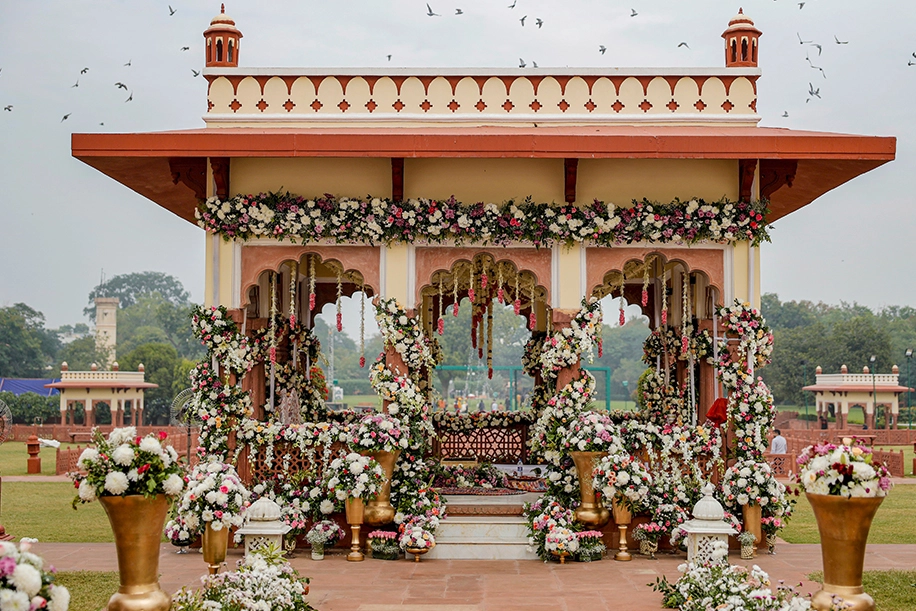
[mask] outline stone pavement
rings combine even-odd
[[[300,574],[311,578],[310,604],[320,611],[554,611],[602,610],[655,611],[661,609],[660,596],[648,585],[663,575],[674,581],[678,575],[677,566],[685,561],[685,555],[660,555],[656,562],[637,555],[628,564],[607,559],[592,563],[546,564],[539,561],[425,560],[418,563],[406,560],[390,561],[367,559],[361,563],[346,563],[344,550],[335,550],[320,562],[311,561],[307,551],[301,551],[290,561]],[[816,545],[794,545],[781,543],[773,556],[763,554],[753,561],[741,561],[734,551],[730,559],[733,564],[757,564],[769,573],[774,582],[781,580],[794,585],[802,582],[801,593],[814,592],[819,586],[806,580],[807,573],[821,569],[820,547]],[[40,543],[35,546],[46,562],[61,570],[116,571],[117,563],[114,544]],[[171,546],[163,544],[160,557],[161,585],[171,593],[183,586],[196,587],[206,568],[200,553],[178,555]],[[897,569],[916,570],[916,545],[868,545],[865,562],[865,570]],[[228,561],[231,565],[241,558],[241,549],[230,550]]]

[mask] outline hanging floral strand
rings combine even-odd
[[[521,304],[519,288],[519,279],[520,273],[516,273],[515,280],[515,299],[513,305],[514,309],[514,313],[516,316],[520,315]]]
[[[342,332],[342,279],[341,271],[337,270],[337,288],[336,311],[336,327],[338,332]]]
[[[291,276],[289,290],[289,322],[291,330],[295,330],[297,322],[296,311],[298,272],[298,261],[290,265]]]
[[[624,326],[626,322],[624,296],[625,280],[623,280],[620,288],[619,305],[619,326],[622,327]]]
[[[485,338],[484,329],[484,323],[486,308],[485,304],[481,304],[476,307],[477,313],[477,339],[476,346],[478,350],[478,358],[479,360],[483,359],[483,351]]]
[[[474,286],[474,267],[472,263],[469,273],[469,287],[468,296],[469,300],[473,305],[475,302],[476,293]]]
[[[498,264],[497,294],[497,298],[500,304],[504,304],[504,298],[503,277],[502,266]]]
[[[668,314],[667,307],[667,285],[663,271],[662,282],[662,302],[661,321],[661,325],[664,327],[667,323]]]
[[[457,317],[459,313],[458,286],[458,275],[456,271],[453,277],[453,316]]]
[[[689,275],[685,272],[682,277],[682,321],[681,344],[681,354],[685,356],[688,352],[689,346],[688,319],[689,321]]]
[[[271,272],[270,292],[271,294],[270,317],[268,334],[269,350],[269,360],[272,365],[276,363],[276,351],[277,347],[276,338],[276,327],[277,305],[276,295],[277,275],[275,272]]]
[[[316,295],[315,291],[316,279],[314,255],[309,255],[309,312],[314,311],[316,306]]]
[[[442,278],[440,275],[438,286],[438,312],[437,329],[439,336],[443,335],[444,331],[444,324],[443,285]]]
[[[360,290],[361,292],[361,307],[360,330],[360,357],[359,362],[360,368],[364,368],[366,363],[365,352],[365,304],[366,300],[365,283],[362,281]],[[441,303],[441,296],[440,298],[440,305]]]
[[[487,357],[488,379],[492,379],[493,375],[493,323],[494,303],[492,299],[488,300],[487,321]]]
[[[486,291],[488,284],[488,277],[487,272],[488,268],[485,260],[482,264],[482,272],[480,278],[480,286],[482,291]]]
[[[654,264],[654,259],[646,262],[644,266],[644,271],[643,284],[641,298],[641,303],[642,307],[646,307],[648,303],[648,291],[650,275],[649,274],[650,265]]]
[[[532,285],[530,301],[529,326],[529,330],[534,331],[536,326],[535,298],[535,289],[536,287],[534,282],[532,279]]]

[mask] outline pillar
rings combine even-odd
[[[571,366],[560,370],[557,375],[556,386],[556,390],[559,391],[571,382],[580,377],[580,367],[581,359]],[[555,309],[553,312],[552,323],[554,332],[559,331],[570,326],[571,321],[579,311],[577,310],[563,310]]]
[[[93,399],[87,399],[85,403],[84,412],[84,425],[92,427],[95,424],[93,410]]]
[[[136,413],[136,423],[132,423],[135,427],[139,427],[143,426],[144,397],[141,395],[138,405],[139,408]]]

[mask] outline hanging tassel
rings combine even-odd
[[[315,310],[316,304],[315,283],[316,285],[315,263],[313,255],[309,255],[309,310],[310,312]]]
[[[291,277],[289,291],[289,322],[291,331],[295,330],[297,321],[296,314],[296,304],[298,277],[298,261],[290,265]]]
[[[520,315],[521,303],[519,289],[519,273],[517,273],[515,279],[515,298],[513,306],[514,308],[514,313],[517,317]]]
[[[488,379],[492,379],[493,375],[493,315],[494,305],[492,300],[489,300],[487,306],[487,357]]]
[[[529,330],[534,331],[536,327],[535,296],[535,287],[534,280],[532,280],[532,286],[530,300],[529,326]]]
[[[439,304],[438,312],[437,329],[439,336],[443,335],[444,331],[444,322],[443,313],[444,309],[443,298],[443,284],[441,274],[439,278],[438,289],[438,294]]]
[[[469,274],[469,285],[468,296],[470,303],[474,304],[476,300],[476,294],[474,286],[474,267],[472,262]]]
[[[487,269],[485,264],[480,277],[480,286],[482,291],[486,291],[488,283]]]
[[[336,319],[336,323],[337,331],[342,333],[342,314],[341,310],[342,304],[342,280],[341,273],[339,270],[337,273],[337,282]]]
[[[624,284],[621,284],[621,290],[619,300],[619,326],[622,327],[625,325],[626,321],[625,313],[624,296]]]
[[[497,294],[497,298],[500,304],[504,304],[504,297],[503,278],[502,267],[500,264],[498,267]]]
[[[598,359],[602,358],[603,354],[603,339],[599,338],[597,342],[598,348]]]
[[[646,261],[644,268],[644,274],[642,292],[641,299],[641,303],[642,307],[646,307],[648,303],[649,270],[650,264],[655,261]]]
[[[667,309],[667,284],[664,277],[664,272],[663,270],[662,285],[662,300],[661,323],[663,328],[667,323],[668,314]]]
[[[277,348],[276,341],[276,327],[277,305],[276,293],[277,283],[277,274],[271,271],[271,281],[270,285],[271,295],[270,318],[269,325],[269,360],[272,365],[276,363],[276,352]]]
[[[682,355],[687,355],[689,348],[688,318],[689,316],[689,275],[685,272],[682,277],[682,324],[681,351]]]
[[[360,368],[364,368],[366,363],[365,352],[365,304],[366,300],[365,287],[364,281],[361,285],[361,309],[360,332],[360,355],[359,364]]]
[[[478,347],[477,334],[478,316],[476,313],[476,305],[471,305],[472,310],[471,331],[471,336],[472,348],[475,349]]]
[[[456,272],[453,278],[454,279],[453,290],[453,316],[457,317],[459,313],[458,287],[458,277]]]

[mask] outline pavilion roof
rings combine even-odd
[[[866,392],[870,394],[874,390],[878,394],[912,392],[916,389],[909,388],[905,386],[897,385],[883,385],[879,384],[873,387],[871,384],[847,385],[837,384],[816,384],[803,387],[802,391],[843,393],[854,392]]]
[[[83,388],[87,388],[135,389],[145,389],[158,388],[158,384],[146,382],[138,382],[126,380],[120,380],[112,379],[110,380],[65,380],[43,385],[47,388],[60,389]]]
[[[217,128],[162,132],[109,134],[81,133],[72,134],[72,155],[184,219],[193,222],[199,193],[173,178],[174,163],[196,163],[206,168],[206,158],[291,158],[295,157],[364,158],[510,158],[729,159],[797,163],[792,182],[770,194],[770,222],[813,202],[817,197],[895,158],[896,138],[756,127],[657,125],[595,126],[487,127],[363,127]]]

